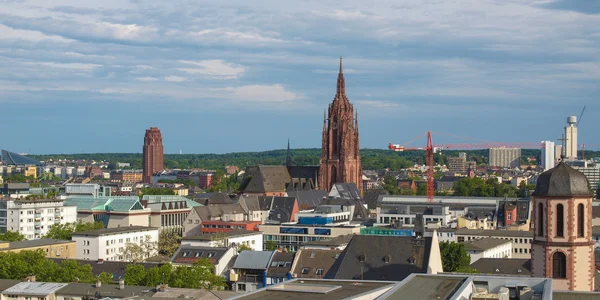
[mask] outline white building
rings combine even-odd
[[[50,228],[56,224],[63,224],[76,222],[77,218],[77,208],[74,206],[64,206],[63,200],[40,199],[42,200],[16,200],[0,201],[0,232],[12,231],[21,233],[28,239],[38,239],[47,233]]]
[[[181,244],[185,245],[203,247],[237,247],[241,245],[245,245],[251,248],[255,251],[263,251],[263,235],[261,232],[251,231],[232,231],[230,232],[224,232],[217,235],[213,234],[204,234],[193,236],[187,236],[182,239]]]
[[[520,148],[489,148],[489,166],[493,167],[508,168],[516,168],[520,166],[521,150]]]
[[[556,159],[555,158],[555,143],[551,141],[543,141],[544,148],[542,150],[541,155],[542,167],[544,168],[544,172],[554,167]]]
[[[574,126],[577,124],[576,116],[570,116],[566,119],[568,124],[565,128],[565,147],[564,152],[567,159],[577,159],[577,151],[578,133],[577,127]]]
[[[76,258],[83,260],[129,261],[129,258],[123,252],[128,243],[138,244],[145,248],[146,252],[144,256],[149,257],[154,256],[157,252],[157,245],[159,232],[158,228],[139,226],[131,226],[129,227],[107,228],[82,232],[77,232],[73,234],[72,240],[76,242],[77,247],[76,252]],[[152,245],[155,247],[147,247],[143,245]]]
[[[75,183],[68,183],[65,187],[65,193],[70,196],[75,195],[84,195],[91,196],[95,198],[101,196],[110,196],[110,187],[103,187],[98,184],[94,184],[88,183],[89,184]]]
[[[506,240],[491,238],[485,238],[481,239],[477,239],[469,241],[464,243],[465,249],[471,258],[470,265],[481,258],[512,258],[512,243],[510,240]]]
[[[356,224],[342,225],[335,224],[313,225],[305,225],[294,223],[284,223],[282,224],[263,224],[259,226],[259,231],[263,233],[265,246],[267,242],[272,241],[277,244],[279,248],[285,248],[291,251],[296,251],[301,248],[307,243],[322,240],[326,240],[340,236],[345,235],[360,234],[360,229],[366,226]]]
[[[465,242],[485,238],[494,238],[512,242],[512,258],[522,258],[526,259],[531,258],[531,247],[533,239],[533,231],[503,230],[490,230],[472,229],[460,228],[455,231],[455,234],[457,242]]]

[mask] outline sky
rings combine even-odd
[[[568,115],[578,115],[586,104],[587,108],[579,126],[579,141],[589,145],[600,144],[600,132],[594,124],[600,115],[600,1],[578,0],[330,0],[197,1],[121,0],[85,1],[77,0],[0,0],[0,115],[3,124],[1,149],[34,154],[116,152],[141,152],[145,129],[154,126],[161,128],[165,153],[221,153],[283,149],[289,138],[292,148],[320,147],[324,108],[333,100],[340,56],[343,60],[347,96],[358,111],[361,148],[386,148],[388,143],[403,144],[428,131],[434,131],[434,143],[463,143],[471,141],[536,142],[560,138]],[[424,138],[410,145],[425,146]]]

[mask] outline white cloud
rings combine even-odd
[[[250,85],[238,87],[230,87],[219,89],[215,89],[216,92],[223,92],[220,96],[226,98],[230,97],[236,100],[254,102],[289,102],[303,98],[303,95],[295,92],[289,91],[283,86],[279,84],[275,84],[271,85]]]
[[[102,66],[98,64],[82,63],[70,63],[50,62],[24,62],[24,64],[28,65],[32,65],[61,69],[69,69],[83,71],[91,71],[96,68],[101,67]]]
[[[158,79],[154,77],[139,77],[137,78],[136,79],[136,80],[143,81],[157,81]]]
[[[179,68],[178,70],[185,72],[189,74],[199,74],[218,79],[234,79],[238,77],[244,73],[247,70],[242,66],[226,63],[222,60],[210,60],[192,61],[188,61],[182,60],[181,63],[190,64],[200,67],[198,68]]]
[[[187,80],[188,79],[184,77],[174,76],[168,76],[163,78],[166,79],[164,80],[171,82],[182,82]]]
[[[69,43],[74,40],[69,39],[56,35],[48,35],[38,31],[21,29],[17,29],[0,24],[0,40],[20,40],[34,42],[42,42],[47,41],[65,43]]]
[[[358,100],[354,101],[357,107],[361,108],[365,108],[388,109],[396,109],[401,107],[402,106],[398,103],[388,101],[376,100]]]

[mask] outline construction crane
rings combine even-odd
[[[575,126],[576,127],[578,128],[581,120],[586,108],[585,104],[582,110]],[[585,144],[578,145],[581,146],[582,152],[582,160],[585,160]]]
[[[458,150],[477,149],[500,148],[543,148],[546,146],[542,143],[533,143],[529,142],[515,143],[509,143],[491,142],[485,141],[477,143],[445,144],[434,145],[432,141],[432,132],[430,131],[425,134],[421,135],[414,139],[402,145],[389,143],[388,149],[398,152],[420,150],[426,150],[426,169],[427,193],[427,200],[432,203],[434,196],[434,153],[441,152],[441,150]],[[411,143],[416,140],[421,138],[426,135],[427,137],[427,143],[426,147],[406,147],[405,145]]]

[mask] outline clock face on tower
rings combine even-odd
[[[332,124],[332,129],[335,130],[337,129],[337,123],[335,120]]]

